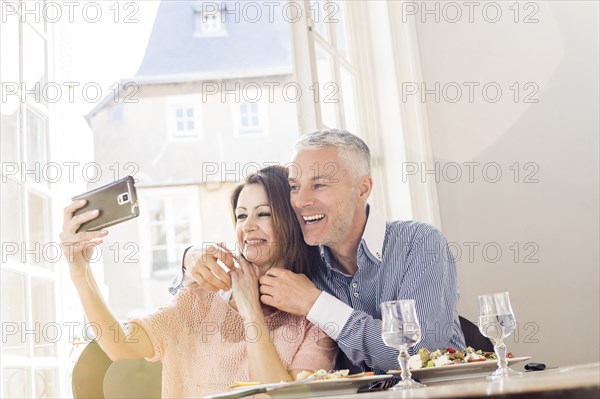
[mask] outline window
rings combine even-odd
[[[367,100],[362,98],[366,91],[359,88],[360,77],[364,72],[363,64],[366,57],[357,57],[356,54],[364,54],[358,48],[364,46],[362,33],[363,25],[360,16],[362,11],[359,2],[349,2],[321,0],[304,5],[310,8],[305,11],[309,17],[307,21],[309,26],[305,29],[299,24],[292,24],[296,49],[295,57],[299,80],[313,82],[311,89],[315,95],[313,99],[306,99],[299,103],[301,110],[303,131],[328,128],[339,128],[348,130],[359,135],[366,131],[364,118],[367,112]],[[309,62],[305,61],[308,56]]]
[[[31,169],[37,165],[41,168],[48,160],[48,138],[47,119],[41,112],[37,111],[31,106],[26,106],[26,118],[25,129],[27,145],[27,162]]]
[[[28,90],[9,95],[0,108],[2,139],[2,160],[20,165],[20,172],[1,175],[0,212],[3,260],[0,266],[1,301],[0,308],[4,332],[14,331],[4,335],[0,343],[1,369],[0,398],[29,397],[61,397],[68,393],[59,391],[60,376],[67,376],[61,366],[64,356],[60,353],[58,341],[47,326],[60,322],[57,306],[57,285],[59,270],[55,256],[47,251],[54,246],[52,209],[53,205],[52,185],[40,172],[51,159],[52,136],[50,129],[55,109],[39,93],[39,87],[50,80],[48,53],[51,34],[46,32],[44,20],[36,22],[30,17],[25,23],[15,16],[2,23],[0,39],[0,59],[3,82],[17,83]],[[5,248],[10,255],[4,253]]]
[[[19,111],[20,113],[20,100],[19,95],[5,95],[0,108],[1,128],[1,138],[2,142],[0,147],[2,162],[14,162],[18,163],[21,161],[20,124]],[[19,82],[20,78],[20,70],[21,66],[19,52],[20,43],[18,19],[12,18],[7,18],[6,21],[2,21],[0,41],[0,64],[1,78],[2,82],[12,83]]]
[[[194,36],[199,37],[207,37],[214,36],[212,37],[226,36],[227,32],[225,28],[225,24],[223,20],[223,16],[220,9],[217,6],[217,2],[208,4],[194,8],[194,14],[195,31]]]
[[[151,265],[145,273],[146,277],[171,278],[181,265],[181,255],[186,247],[193,242],[199,242],[199,228],[200,224],[199,211],[200,207],[197,188],[191,187],[179,187],[175,188],[153,189],[140,190],[141,201],[146,205],[141,209],[140,238],[140,246],[145,252],[146,264]]]
[[[176,119],[176,131],[178,136],[185,136],[188,134],[185,132],[192,132],[195,130],[194,117],[194,109],[190,107],[184,107],[175,109]]]
[[[115,105],[111,106],[108,110],[108,116],[109,122],[114,123],[118,123],[123,122],[123,106],[119,104],[120,105]]]
[[[260,113],[260,105],[257,103],[243,103],[238,104],[239,118],[239,126],[238,131],[239,135],[245,135],[252,134],[263,133],[262,122],[261,124],[263,118]]]
[[[202,33],[215,33],[221,30],[221,26],[220,11],[212,14],[206,14],[208,13],[202,14],[201,28]]]
[[[47,69],[47,42],[44,33],[38,31],[28,24],[22,24],[23,29],[22,34],[22,38],[23,60],[28,60],[22,63],[22,79],[27,89],[34,89],[37,84],[38,89],[48,82]],[[37,103],[46,104],[46,96],[40,94],[40,89],[26,93],[27,99]]]
[[[193,95],[185,95],[183,96],[175,96],[167,98],[167,119],[169,138],[173,140],[190,139],[197,139],[201,138],[200,111],[201,97]]]
[[[234,135],[237,137],[260,136],[266,136],[268,133],[268,112],[269,103],[266,96],[255,88],[251,87],[239,92],[239,96],[240,102],[232,102],[232,117],[234,124]]]

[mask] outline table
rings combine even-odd
[[[482,378],[463,380],[457,380],[440,383],[433,383],[424,388],[420,388],[403,391],[393,391],[371,392],[344,396],[344,398],[362,399],[381,398],[471,398],[483,397],[504,398],[573,398],[579,399],[592,398],[596,399],[600,398],[600,363],[586,364],[549,369],[543,371],[525,372],[522,376],[512,377],[497,381],[489,381]],[[333,399],[339,396],[328,396]]]

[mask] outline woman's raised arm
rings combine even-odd
[[[96,209],[74,216],[74,212],[85,205],[86,200],[72,202],[64,210],[63,228],[60,236],[62,249],[70,268],[70,275],[78,293],[79,297],[88,320],[96,324],[98,328],[97,340],[104,351],[113,361],[132,358],[153,357],[154,349],[150,340],[144,329],[136,323],[128,323],[126,329],[118,322],[103,299],[90,267],[89,262],[93,254],[94,248],[102,243],[102,238],[108,234],[107,230],[92,232],[76,232],[80,225],[97,217],[99,213]]]

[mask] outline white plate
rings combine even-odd
[[[272,384],[265,384],[234,389],[230,391],[210,396],[206,399],[222,399],[238,397],[242,397],[241,394],[247,392],[247,395],[257,394],[255,390],[266,388],[266,394],[272,398],[283,399],[319,396],[342,395],[355,394],[360,387],[371,382],[387,379],[393,377],[390,375],[374,375],[369,376],[350,378],[340,378],[310,381],[302,384],[295,384],[291,383],[287,384],[278,383]]]
[[[484,377],[494,372],[498,368],[496,359],[483,361],[457,364],[411,370],[412,377],[424,383],[440,382],[451,380]],[[530,357],[527,356],[523,357],[518,357],[507,359],[510,365],[528,360]],[[388,372],[388,374],[399,376],[401,372],[396,370]]]

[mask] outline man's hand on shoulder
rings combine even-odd
[[[297,315],[306,316],[322,292],[303,274],[298,274],[288,270],[280,268],[271,268],[260,279],[260,284],[261,302],[267,305],[272,306],[280,310]]]
[[[185,271],[200,287],[215,292],[221,290],[229,290],[231,287],[231,279],[229,275],[216,261],[221,261],[224,265],[230,269],[234,269],[234,256],[225,246],[223,242],[217,246],[195,246],[189,249],[186,254],[183,263]]]

